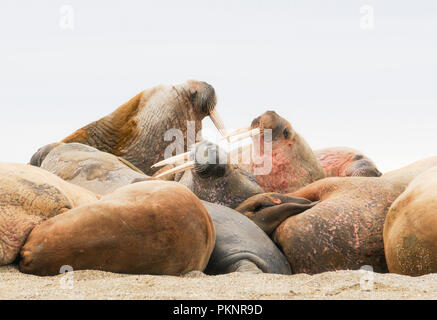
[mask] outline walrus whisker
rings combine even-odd
[[[155,176],[155,178],[160,178],[165,176],[183,171],[185,171],[194,168],[194,161],[189,161],[187,162],[169,170]]]
[[[209,113],[210,118],[216,127],[223,137],[227,136],[227,132],[223,121],[221,117],[218,112],[214,109]]]

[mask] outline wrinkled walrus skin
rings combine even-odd
[[[42,168],[58,176],[64,180],[101,195],[105,195],[115,190],[120,187],[136,182],[150,180],[150,178],[125,160],[121,158],[89,146],[78,143],[56,143],[42,148],[32,157],[31,164],[38,165]],[[46,149],[50,149],[49,153]]]
[[[64,143],[76,142],[92,146],[102,151],[122,157],[127,160],[146,174],[152,176],[157,170],[150,167],[154,164],[164,159],[164,153],[166,148],[173,143],[174,136],[170,135],[167,141],[164,140],[166,132],[170,129],[179,129],[187,140],[187,121],[192,121],[195,132],[198,133],[202,127],[201,120],[210,115],[215,108],[217,102],[217,98],[213,87],[205,82],[190,80],[178,85],[162,85],[143,91],[109,115],[78,130],[63,140]],[[189,143],[185,141],[185,147]]]
[[[204,271],[215,245],[215,231],[214,224],[206,209],[195,195],[185,187],[175,182],[159,181],[145,181],[125,186],[105,196],[100,200],[77,208],[48,220],[33,229],[20,253],[21,259],[19,266],[21,272],[42,276],[57,275],[62,266],[69,265],[75,270],[92,269],[120,273],[166,275],[178,275],[197,270]]]
[[[223,274],[233,272],[258,272],[282,274],[290,274],[291,270],[286,258],[268,236],[249,219],[237,212],[229,208],[223,206],[202,201],[204,205],[213,219],[217,235],[215,247],[207,267],[204,273],[211,274]]]
[[[37,225],[43,221],[50,218],[86,203],[97,201],[98,196],[86,190],[64,181],[58,177],[44,170],[28,165],[8,163],[0,163],[0,265],[4,265],[12,263],[16,258],[22,246],[30,231]]]
[[[320,162],[324,170],[326,177],[345,177],[352,176],[375,177],[381,176],[382,174],[377,168],[374,162],[369,158],[365,156],[362,152],[346,147],[333,147],[314,151],[314,153]]]
[[[384,242],[386,258],[389,271],[394,273],[411,276],[420,276],[437,272],[437,166],[426,171],[413,180],[407,188],[392,205],[387,215],[384,227]]]
[[[391,204],[402,192],[404,188],[379,178],[353,177],[345,178],[327,178],[316,182],[290,195],[321,202],[304,212],[289,218],[280,225],[273,234],[273,238],[288,258],[293,273],[304,273],[313,274],[338,270],[358,269],[365,265],[371,265],[375,272],[387,272],[387,267],[384,254],[384,248],[382,236],[385,217]]]
[[[258,128],[262,131],[268,129],[272,129],[272,141],[266,139],[266,143],[272,143],[272,167],[271,171],[265,174],[256,174],[255,169],[266,165],[262,160],[265,152],[264,147],[265,136],[263,134],[253,137],[254,153],[249,168],[251,172],[255,174],[256,181],[265,192],[286,193],[293,192],[313,182],[324,178],[325,176],[323,169],[307,142],[295,131],[287,120],[281,117],[275,111],[268,111],[252,121],[251,128],[253,129]]]

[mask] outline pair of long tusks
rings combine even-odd
[[[253,129],[249,127],[244,127],[246,128],[241,128],[234,131],[229,134],[225,135],[222,139],[228,139],[231,137],[237,137],[231,141],[232,144],[250,137],[254,136],[259,135],[261,131],[259,128]],[[161,161],[153,165],[152,168],[160,167],[167,165],[174,165],[179,162],[188,160],[190,155],[191,151],[189,152],[183,153]],[[159,178],[165,176],[194,168],[194,161],[189,161],[176,167],[159,174],[154,178]]]

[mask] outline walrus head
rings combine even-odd
[[[160,165],[174,163],[180,160],[189,160],[175,168],[167,171],[155,177],[161,178],[166,175],[182,171],[186,171],[179,182],[187,186],[197,196],[201,199],[206,201],[223,205],[229,207],[234,208],[251,196],[265,192],[257,183],[254,176],[250,172],[238,165],[230,164],[230,155],[218,146],[208,141],[204,141],[195,145],[192,151],[163,161]]]
[[[291,141],[295,138],[296,134],[291,125],[287,120],[281,117],[274,111],[268,111],[263,114],[252,121],[251,125],[251,129],[260,129],[261,135],[263,135],[264,130],[268,129],[271,130],[271,138],[273,145],[273,147],[277,144],[282,141]]]
[[[193,80],[189,80],[181,86],[188,86],[189,98],[193,107],[194,107],[196,112],[202,119],[207,116],[209,116],[214,124],[222,135],[226,135],[226,132],[224,124],[221,118],[217,112],[215,108],[217,103],[217,97],[214,88],[206,82],[201,82]]]
[[[248,136],[252,137],[254,151],[249,169],[253,172],[259,185],[267,192],[287,193],[292,192],[306,185],[324,177],[324,171],[312,150],[303,138],[296,132],[288,121],[273,111],[268,111],[253,120],[250,127],[246,129]],[[240,129],[235,131],[240,134],[245,131]],[[266,160],[270,162],[271,166],[266,165]]]
[[[344,176],[352,176],[373,177],[380,177],[382,174],[371,160],[360,154],[355,155],[351,162],[344,169]]]
[[[55,148],[64,143],[51,143],[53,144],[46,145],[38,149],[36,153],[32,156],[29,164],[38,167],[40,167],[44,160],[51,151]]]

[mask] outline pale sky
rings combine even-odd
[[[287,119],[315,150],[336,145],[357,148],[373,159],[382,171],[392,170],[418,160],[437,154],[437,1],[354,0],[246,1],[111,1],[1,0],[0,8],[0,161],[26,163],[40,146],[59,140],[81,127],[111,112],[142,90],[162,83],[175,84],[190,79],[206,81],[215,87],[219,100],[217,107],[230,130],[249,125],[253,119],[267,110],[274,110]],[[374,10],[374,29],[360,28],[363,16],[359,8],[369,4]],[[64,4],[74,9],[74,30],[60,26]],[[216,133],[207,119],[204,123],[206,137]]]

